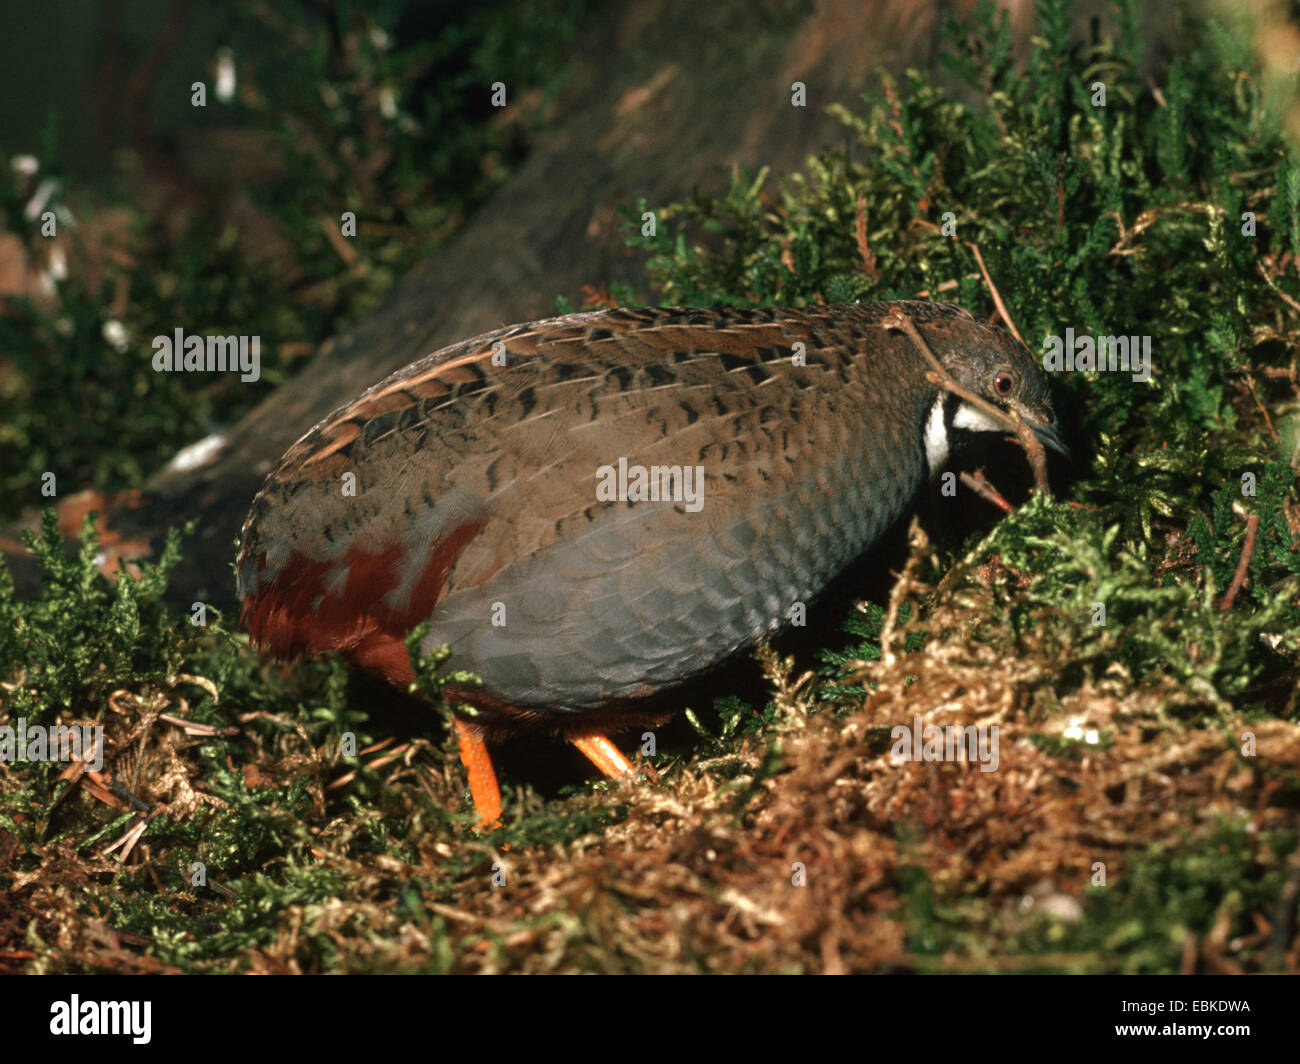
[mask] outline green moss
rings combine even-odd
[[[1200,944],[1210,937],[1221,943],[1240,936],[1251,944],[1235,952],[1233,963],[1273,970],[1282,965],[1277,940],[1259,934],[1248,913],[1273,911],[1286,878],[1286,856],[1297,848],[1294,831],[1255,833],[1245,821],[1224,821],[1208,834],[1171,849],[1151,847],[1135,853],[1123,868],[1105,869],[1105,885],[1091,885],[1083,895],[1078,917],[1042,911],[1043,905],[1026,901],[991,921],[981,906],[955,899],[931,902],[922,879],[913,884],[904,916],[913,938],[919,970],[993,971],[1149,974],[1177,972],[1182,968],[1190,940]],[[962,959],[958,965],[935,960],[946,951]]]

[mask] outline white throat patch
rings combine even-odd
[[[988,432],[1007,431],[1005,426],[996,422],[986,414],[966,402],[962,402],[956,411],[952,423],[954,427],[976,432]]]
[[[926,423],[924,441],[926,458],[931,476],[935,475],[947,459],[949,452],[949,444],[947,428],[944,421],[944,393],[941,393],[934,403]]]

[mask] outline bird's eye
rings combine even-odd
[[[1015,385],[1015,379],[1010,373],[1004,372],[998,372],[993,379],[993,385],[995,390],[998,394],[1003,396],[1010,395],[1014,389]]]

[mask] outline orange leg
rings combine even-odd
[[[498,827],[502,805],[498,782],[483,735],[483,728],[464,721],[457,717],[455,721],[458,737],[460,758],[467,771],[471,794],[480,819],[476,827],[479,831],[488,831]]]
[[[634,768],[619,749],[606,737],[598,733],[568,737],[571,741],[606,777],[615,778],[635,772]]]

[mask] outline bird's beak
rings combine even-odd
[[[1055,427],[1026,419],[1026,422],[1037,438],[1046,446],[1069,458],[1070,452]]]

